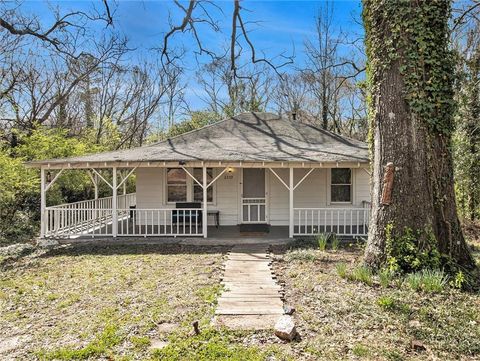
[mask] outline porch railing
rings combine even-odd
[[[118,236],[203,236],[202,222],[208,220],[202,217],[202,210],[197,208],[193,209],[181,209],[118,209],[118,216],[119,221],[118,230]]]
[[[368,233],[368,227],[370,216],[370,207],[363,208],[294,208],[294,236],[302,235],[309,236],[316,235],[320,233],[334,233],[340,236],[366,236]]]
[[[67,237],[78,236],[83,234],[102,235],[107,236],[112,235],[112,196],[102,198],[52,206],[45,209],[46,215],[46,231],[45,235],[48,237]],[[126,209],[136,204],[136,193],[130,193],[129,194],[117,196],[117,208]]]

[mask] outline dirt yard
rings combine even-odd
[[[220,281],[222,264],[229,247],[204,247],[173,244],[151,245],[78,246],[34,253],[16,260],[3,260],[1,264],[0,295],[0,360],[191,360],[392,360],[480,360],[480,294],[460,292],[448,286],[438,294],[411,290],[402,280],[392,280],[390,286],[381,286],[377,275],[360,281],[340,275],[341,265],[347,273],[358,266],[363,250],[357,245],[345,246],[337,250],[321,251],[316,247],[277,246],[273,248],[274,268],[285,289],[286,302],[297,310],[294,315],[300,337],[292,343],[285,343],[276,338],[271,330],[259,332],[236,332],[211,328],[210,323],[221,288]],[[199,320],[201,333],[197,336],[192,334],[192,323]],[[480,248],[476,247],[476,258],[480,257]]]

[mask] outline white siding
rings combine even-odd
[[[241,193],[241,169],[234,169],[232,173],[225,172],[216,182],[214,193],[214,204],[209,204],[208,209],[220,210],[220,225],[235,225],[241,222],[239,205]],[[164,198],[165,194],[164,183],[165,171],[161,168],[136,168],[137,208],[143,209],[171,208],[175,205],[167,205]],[[329,182],[329,169],[315,169],[297,188],[294,192],[294,208],[320,208],[328,206]],[[289,209],[289,196],[287,188],[270,171],[266,169],[267,185],[267,198],[269,214],[269,224],[274,225],[288,225]],[[364,169],[354,169],[353,173],[354,191],[353,204],[349,205],[336,205],[336,207],[362,207],[362,201],[370,201],[369,176]],[[308,169],[294,169],[294,175],[295,185],[299,182],[308,171]],[[288,186],[289,169],[274,169]],[[215,177],[224,168],[216,168],[214,173]],[[209,219],[211,225],[214,219]]]

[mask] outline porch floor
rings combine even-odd
[[[274,244],[285,243],[289,241],[289,234],[287,226],[270,226],[270,232],[262,234],[258,233],[241,233],[238,226],[208,226],[208,238],[204,238],[199,236],[179,236],[175,237],[169,236],[150,236],[146,237],[142,235],[120,236],[115,239],[110,236],[103,236],[97,233],[94,238],[91,234],[84,234],[74,238],[62,237],[56,238],[61,244],[76,243],[84,243],[97,242],[117,244],[126,243],[124,244],[139,243],[176,243],[196,245],[226,245],[247,244]]]

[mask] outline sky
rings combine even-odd
[[[325,1],[259,1],[245,0],[240,3],[244,9],[243,13],[244,21],[253,22],[247,26],[251,32],[250,36],[258,52],[265,52],[268,58],[275,59],[280,53],[295,54],[295,66],[301,67],[305,61],[303,45],[306,40],[313,39],[315,32],[315,17],[321,7],[325,5]],[[136,49],[130,61],[136,62],[140,53],[142,57],[158,57],[158,53],[151,49],[161,47],[164,33],[169,30],[169,16],[176,25],[181,21],[181,14],[176,10],[171,1],[128,1],[116,0],[115,4],[114,29],[128,38],[130,47]],[[344,0],[333,2],[333,15],[337,29],[353,34],[362,34],[362,28],[359,22],[361,10],[361,1]],[[210,5],[211,12],[219,22],[222,34],[206,32],[202,39],[205,47],[216,49],[223,47],[229,36],[233,1],[214,1],[215,5],[219,7],[221,11]],[[50,7],[57,7],[63,11],[72,10],[89,10],[94,6],[101,8],[102,2],[78,1],[27,1],[23,3],[24,10],[37,15],[48,24],[51,13]],[[187,57],[186,65],[189,82],[188,101],[194,108],[203,106],[195,93],[194,75],[197,65],[191,52]],[[196,47],[193,37],[189,34],[178,34],[171,40],[173,45],[192,50]],[[105,31],[104,26],[99,25],[96,32]],[[188,5],[184,0],[181,4]]]

